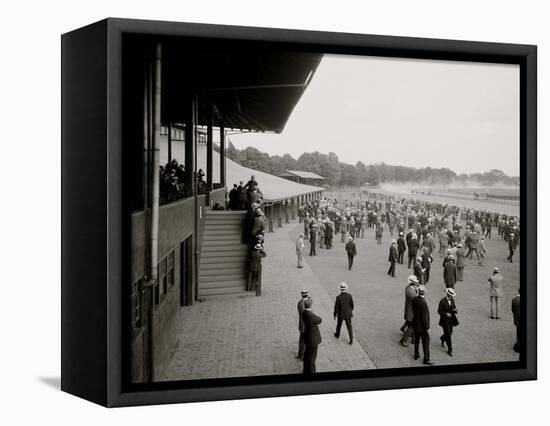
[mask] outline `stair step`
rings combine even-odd
[[[245,291],[247,284],[247,279],[242,280],[238,280],[218,282],[205,282],[201,284],[199,291],[203,289],[224,288],[238,288]]]
[[[249,257],[249,250],[248,246],[243,247],[241,246],[235,246],[228,250],[226,246],[221,247],[215,246],[211,246],[207,247],[203,247],[201,253],[201,257],[230,257],[235,255],[239,256]]]
[[[235,233],[240,234],[242,233],[242,226],[240,225],[234,225],[236,226],[230,225],[221,225],[217,226],[211,225],[206,225],[204,229],[205,234],[206,233],[210,233],[227,234]]]
[[[227,269],[246,269],[246,258],[242,258],[237,262],[232,261],[228,261],[223,258],[218,258],[216,262],[203,262],[203,259],[201,259],[200,266],[200,270]]]
[[[217,292],[214,293],[210,292],[203,293],[199,293],[199,298],[203,299],[216,298],[216,299],[221,298],[240,297],[238,298],[245,297],[252,297],[256,296],[255,292],[249,292],[244,290],[242,291],[233,291],[229,293]]]
[[[244,272],[234,274],[220,275],[208,275],[204,276],[199,273],[199,287],[202,283],[209,282],[221,282],[238,281],[246,279],[246,273]]]
[[[244,254],[240,256],[235,255],[235,253],[227,253],[227,255],[223,255],[222,252],[207,252],[209,253],[204,253],[200,260],[200,265],[213,264],[217,265],[222,264],[234,264],[232,263],[241,264],[248,260],[248,255]]]
[[[203,241],[234,241],[240,244],[241,242],[241,238],[242,236],[240,232],[239,233],[225,234],[220,234],[216,233],[210,234],[203,234]]]
[[[206,214],[210,216],[228,216],[226,217],[235,216],[242,216],[246,214],[246,210],[239,210],[235,211],[231,210],[226,210],[222,211],[218,210],[212,210],[208,209],[207,211],[206,209]]]
[[[248,272],[248,271],[245,265],[232,265],[228,268],[211,268],[212,264],[210,264],[204,267],[199,268],[199,276],[203,277],[215,275],[223,275],[242,276]]]
[[[206,240],[204,241],[203,242],[203,248],[206,247],[211,247],[216,246],[225,247],[226,250],[228,246],[231,247],[235,247],[244,249],[249,247],[247,246],[249,245],[241,243],[240,240]]]

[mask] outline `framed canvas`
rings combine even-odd
[[[536,380],[537,233],[536,46],[135,20],[110,18],[62,35],[62,390],[108,407],[511,381]]]

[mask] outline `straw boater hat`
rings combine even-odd
[[[456,294],[455,290],[451,288],[447,288],[446,290],[446,294],[452,297],[455,297],[456,295]]]
[[[260,250],[262,248],[261,244],[256,244],[254,248],[257,250]]]
[[[347,283],[343,282],[341,283],[340,283],[339,287],[341,292],[343,292],[347,291],[349,287],[348,287]]]
[[[307,290],[302,290],[301,293],[302,298],[307,298],[309,294],[309,291]]]
[[[494,273],[499,273],[499,268],[498,267],[494,267],[493,270]]]
[[[396,240],[394,240],[396,239],[392,240],[392,244],[395,245],[396,244]]]
[[[410,283],[419,284],[418,278],[414,275],[410,275],[408,278],[408,282]]]

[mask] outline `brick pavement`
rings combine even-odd
[[[338,340],[333,337],[335,322],[332,316],[334,295],[329,295],[318,278],[309,267],[306,256],[303,269],[297,269],[294,242],[290,235],[294,235],[296,227],[301,226],[296,221],[266,235],[266,250],[268,257],[263,260],[263,285],[261,297],[248,296],[211,299],[184,308],[181,316],[180,333],[168,361],[160,370],[158,380],[174,380],[254,376],[280,374],[294,374],[302,372],[302,362],[295,358],[298,347],[298,316],[296,306],[303,288],[308,289],[314,301],[313,311],[322,317],[323,321],[320,327],[323,341],[319,348],[316,371],[345,371],[375,368],[372,359],[362,347],[358,338],[351,347],[347,342],[347,331],[343,326],[342,337]],[[334,282],[335,294],[338,283]]]

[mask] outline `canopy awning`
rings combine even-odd
[[[222,124],[227,128],[264,132],[281,132],[295,107],[308,85],[323,55],[315,53],[280,51],[246,45],[242,48],[229,43],[226,49],[218,45],[201,43],[199,48],[187,42],[171,41],[163,44],[162,123],[185,121],[185,104],[181,101],[189,94],[197,95],[199,100],[198,125],[208,125],[211,104],[214,110],[213,125],[218,127]]]

